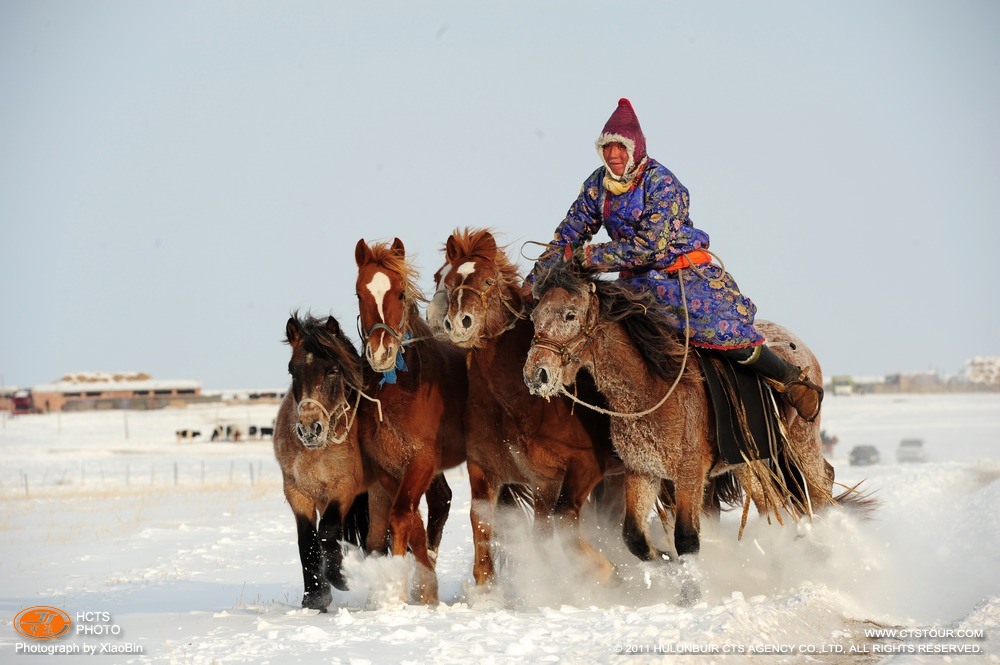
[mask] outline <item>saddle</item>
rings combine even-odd
[[[718,354],[708,350],[696,349],[700,359],[708,394],[715,416],[715,434],[720,455],[724,461],[730,464],[738,464],[750,461],[768,459],[779,462],[785,443],[785,435],[773,390],[757,372],[732,362]]]

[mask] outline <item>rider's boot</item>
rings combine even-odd
[[[782,395],[796,410],[801,418],[812,423],[819,414],[825,389],[808,379],[808,368],[802,369],[790,363],[776,354],[764,343],[752,349],[741,349],[723,352],[729,357],[739,363],[752,369],[762,376],[769,385]]]

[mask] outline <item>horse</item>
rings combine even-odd
[[[348,540],[372,553],[387,551],[389,497],[378,483],[358,439],[358,420],[378,418],[374,408],[359,404],[362,375],[362,358],[333,316],[322,319],[295,314],[286,323],[286,340],[292,351],[288,369],[293,381],[281,404],[273,429],[274,454],[281,468],[284,494],[295,517],[304,584],[303,607],[325,612],[332,599],[329,585],[345,591],[347,586],[342,567],[343,553],[337,541]],[[451,490],[439,480],[427,497],[429,514],[447,517]]]
[[[613,409],[611,436],[626,468],[626,515],[622,535],[628,549],[641,560],[674,559],[651,543],[646,523],[662,478],[673,480],[675,488],[673,547],[678,557],[696,554],[700,549],[699,519],[706,483],[721,472],[734,470],[742,487],[762,514],[773,515],[780,523],[782,511],[796,519],[839,501],[869,507],[851,488],[838,498],[833,498],[833,469],[820,454],[819,419],[808,423],[788,407],[781,410],[787,433],[781,461],[793,477],[784,482],[762,461],[727,466],[714,443],[712,412],[697,355],[688,353],[680,334],[672,331],[648,300],[615,281],[602,280],[567,261],[542,275],[534,287],[538,302],[531,316],[537,332],[523,368],[523,378],[532,393],[549,399],[564,392],[564,386],[573,384],[580,369],[587,369]],[[811,351],[791,333],[775,323],[759,321],[759,329],[787,360],[810,369],[821,382],[821,366]],[[651,408],[660,396],[665,396],[657,408]]]
[[[418,593],[420,603],[437,603],[437,580],[434,570],[435,551],[419,546],[425,530],[418,511],[419,501],[436,474],[465,462],[464,410],[468,391],[464,352],[444,340],[435,339],[427,323],[419,316],[418,303],[424,299],[416,283],[416,271],[407,260],[402,240],[370,245],[362,237],[354,248],[358,272],[356,291],[359,303],[359,325],[366,361],[364,382],[382,403],[383,419],[365,419],[360,422],[360,439],[380,483],[393,496],[389,517],[392,555],[403,556],[408,543],[418,565]]]
[[[453,232],[445,244],[446,264],[435,274],[435,281],[447,296],[438,313],[430,313],[457,346],[468,350],[469,397],[466,407],[467,464],[472,492],[471,522],[475,548],[474,577],[478,586],[493,582],[495,572],[491,544],[498,493],[505,484],[522,484],[530,488],[534,497],[535,527],[540,536],[552,531],[552,517],[557,514],[575,549],[601,583],[613,579],[614,566],[584,539],[579,530],[580,510],[610,465],[614,465],[608,417],[583,409],[575,409],[565,396],[545,401],[532,396],[522,378],[522,368],[534,331],[526,314],[520,291],[521,276],[488,229]],[[591,400],[600,398],[592,389],[586,393]]]

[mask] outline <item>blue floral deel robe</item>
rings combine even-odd
[[[609,272],[619,272],[619,279],[637,291],[651,293],[679,332],[683,330],[685,318],[678,275],[683,276],[692,344],[708,348],[733,349],[757,346],[765,340],[753,325],[756,306],[741,294],[733,277],[715,264],[705,264],[675,272],[668,272],[664,269],[687,252],[709,248],[709,234],[694,227],[689,217],[689,192],[668,169],[650,158],[634,180],[630,190],[616,196],[604,188],[605,167],[598,168],[584,183],[580,194],[555,232],[554,238],[536,268],[543,268],[558,259],[567,244],[577,247],[587,242],[603,225],[612,241],[587,245],[584,261],[586,266]]]

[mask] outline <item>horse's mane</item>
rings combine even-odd
[[[457,228],[450,237],[454,242],[457,253],[461,256],[487,258],[487,252],[495,246],[496,252],[492,262],[501,275],[501,280],[504,285],[511,284],[520,284],[521,278],[517,265],[511,262],[506,252],[507,246],[497,245],[495,241],[496,234],[490,228],[474,229],[467,227],[460,232]]]
[[[345,334],[335,318],[317,318],[308,313],[303,315],[293,311],[292,317],[297,321],[302,337],[305,350],[317,357],[325,359],[340,367],[346,381],[352,387],[360,386],[362,381],[362,358],[351,341]],[[327,326],[329,319],[335,323],[335,330],[331,331]]]
[[[393,249],[389,242],[378,242],[371,245],[372,261],[389,271],[399,274],[403,282],[403,289],[407,298],[413,301],[427,301],[417,282],[419,277],[417,269],[403,256]]]
[[[672,381],[677,377],[685,352],[685,346],[679,333],[672,327],[651,294],[637,292],[616,281],[601,279],[598,272],[589,270],[571,262],[559,261],[550,268],[541,272],[534,287],[537,301],[549,288],[562,288],[572,292],[590,291],[592,284],[600,304],[600,315],[604,322],[620,322],[649,367],[662,379]]]

